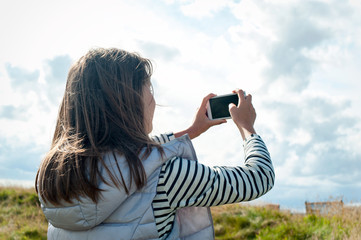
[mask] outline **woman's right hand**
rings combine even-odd
[[[229,105],[229,109],[232,119],[238,128],[241,134],[243,139],[245,139],[251,135],[251,134],[256,133],[255,129],[254,128],[254,124],[256,117],[256,113],[254,108],[252,104],[252,97],[249,93],[246,97],[244,94],[244,90],[238,89],[233,91],[233,92],[238,94],[239,101],[237,107],[236,105],[232,103]]]

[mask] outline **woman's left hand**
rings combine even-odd
[[[197,137],[206,131],[211,127],[213,126],[222,124],[228,122],[224,119],[216,120],[210,120],[207,116],[206,111],[207,113],[207,104],[210,98],[211,98],[217,95],[211,93],[204,97],[202,102],[200,106],[197,111],[195,118],[191,126],[187,129],[183,131],[173,134],[176,136],[174,137],[179,137],[187,133],[188,133],[189,137],[192,139]]]

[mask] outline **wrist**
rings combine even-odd
[[[186,131],[191,139],[193,139],[199,136],[201,134],[199,133],[198,133],[197,129],[192,126],[190,127],[186,130]]]
[[[247,139],[249,137],[253,134],[257,134],[253,126],[237,126],[242,136],[243,140]]]
[[[197,133],[197,132],[192,126],[188,128],[188,129],[178,132],[174,134],[175,138],[181,137],[182,136],[186,134],[188,134],[191,140],[192,139],[193,139],[200,135],[201,134]]]

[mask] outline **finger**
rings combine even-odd
[[[232,116],[232,113],[233,109],[237,107],[234,103],[230,103],[228,107],[229,107],[229,111]]]
[[[252,95],[250,94],[248,94],[246,98],[248,100],[246,101],[252,102]]]
[[[229,109],[229,110],[237,106],[233,103],[231,103],[228,105]]]
[[[238,107],[240,106],[241,102],[245,100],[245,98],[244,91],[241,89],[237,89],[236,92],[238,96],[239,100]]]
[[[214,97],[215,96],[217,95],[215,94],[211,93],[209,94],[205,97],[203,99],[201,104],[201,108],[205,108],[210,98]]]
[[[212,126],[215,125],[219,125],[227,122],[227,120],[225,119],[220,119],[218,120],[212,120],[211,122]]]

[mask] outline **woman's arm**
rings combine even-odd
[[[243,90],[238,89],[233,92],[238,94],[239,102],[237,107],[234,103],[229,105],[229,109],[231,116],[233,120],[240,132],[244,140],[252,134],[256,133],[256,132],[253,126],[256,118],[256,113],[254,108],[252,104],[252,97],[249,93],[246,97]],[[222,124],[228,122],[224,119],[216,120],[210,120],[206,114],[207,110],[207,104],[210,98],[211,98],[217,95],[213,94],[208,94],[203,100],[197,112],[194,120],[192,124],[188,129],[176,133],[173,135],[177,138],[187,133],[191,139],[192,139],[197,137],[206,131],[213,126]]]
[[[160,176],[157,188],[157,193],[153,201],[153,206],[154,214],[159,232],[163,234],[170,230],[174,219],[174,213],[176,209],[189,206],[213,206],[243,201],[248,201],[260,197],[271,189],[274,184],[275,175],[269,153],[262,139],[257,135],[253,125],[255,121],[256,114],[252,104],[252,95],[245,96],[242,90],[235,91],[239,97],[239,102],[238,107],[231,103],[229,107],[232,118],[240,132],[244,141],[245,161],[244,165],[236,167],[209,167],[195,161],[179,158],[174,158],[163,165]],[[208,95],[203,101],[200,110],[198,110],[194,124],[187,130],[174,134],[177,137],[187,133],[193,138],[198,136],[209,128],[209,120],[205,113],[205,107],[210,97],[215,95]]]
[[[198,137],[200,135],[209,129],[210,127],[224,123],[228,122],[224,119],[220,120],[210,120],[207,116],[206,111],[207,113],[207,104],[210,98],[211,98],[217,95],[211,93],[207,95],[207,96],[203,98],[201,105],[198,109],[194,120],[192,124],[188,129],[175,133],[174,135],[176,138],[181,136],[185,134],[188,134],[191,139]]]
[[[157,202],[167,201],[168,203],[168,211],[183,207],[192,206],[213,206],[244,201],[248,201],[259,197],[263,195],[273,187],[275,177],[273,168],[269,153],[262,139],[255,134],[250,136],[244,143],[245,155],[245,161],[244,165],[235,167],[209,167],[194,161],[178,158],[173,159],[163,166],[160,177],[157,189],[157,195],[153,203],[155,211],[155,215],[163,213],[167,211],[164,207],[164,202],[162,204],[163,208],[163,212],[157,212]]]

